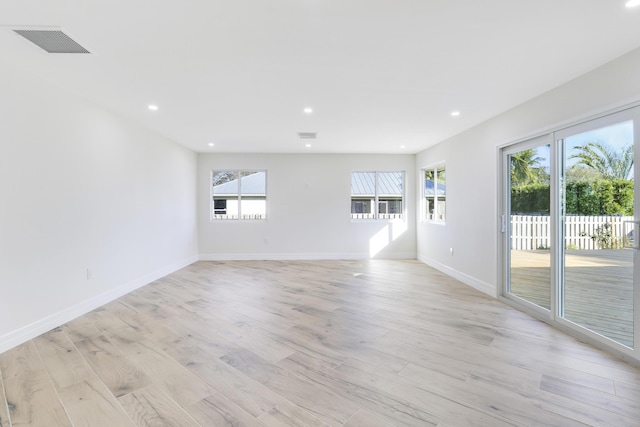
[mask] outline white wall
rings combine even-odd
[[[104,110],[66,91],[0,63],[0,352],[189,263],[197,259],[196,179],[197,173],[197,155]],[[87,280],[87,267],[92,269],[93,279]]]
[[[201,154],[199,158],[198,186],[199,202],[199,251],[202,259],[325,259],[381,257],[388,258],[416,258],[415,233],[415,157],[411,155],[269,154]],[[210,221],[210,173],[211,169],[267,169],[267,221]],[[350,217],[350,187],[352,171],[406,171],[407,220],[394,223],[386,221],[352,221]]]
[[[467,131],[420,153],[416,157],[417,169],[445,160],[447,169],[447,222],[445,226],[422,223],[417,226],[417,238],[418,258],[424,262],[442,270],[473,286],[493,295],[497,293],[498,275],[497,231],[498,223],[497,205],[498,201],[498,147],[547,131],[556,129],[564,125],[640,100],[640,50],[636,50],[620,58]],[[454,254],[450,255],[450,248],[454,248]]]

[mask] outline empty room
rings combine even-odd
[[[150,1],[2,0],[0,10],[0,427],[203,426],[640,426],[640,225],[634,181],[640,138],[640,0],[450,0]]]

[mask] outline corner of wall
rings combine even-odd
[[[0,337],[0,354],[44,333],[62,325],[97,308],[133,291],[149,284],[163,277],[198,261],[198,256],[192,256],[183,260],[150,273],[146,274],[139,278],[120,285],[108,291],[65,309],[59,312],[38,320],[15,331],[13,331]]]
[[[429,259],[419,253],[417,259],[423,263],[438,270],[483,293],[493,298],[497,298],[497,287],[449,267],[436,261]]]

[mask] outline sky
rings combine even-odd
[[[577,152],[575,148],[590,142],[600,142],[611,147],[620,149],[633,144],[633,121],[628,121],[578,134],[565,138],[565,147],[567,159],[567,167],[574,165],[578,159],[570,159],[571,155]],[[537,157],[541,158],[540,166],[543,166],[548,172],[550,168],[550,146],[546,145],[535,148]]]
[[[596,141],[602,142],[614,148],[623,148],[633,144],[633,121],[628,121],[613,125],[569,137],[565,139],[567,154],[568,157],[576,151],[574,147],[583,145],[589,142]],[[577,159],[572,159],[574,164]]]

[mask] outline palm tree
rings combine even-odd
[[[536,156],[537,152],[533,149],[526,149],[510,156],[511,178],[512,186],[516,187],[540,182],[540,176],[541,176],[539,164],[543,159],[540,157]]]
[[[613,180],[618,179],[626,180],[632,179],[632,175],[634,160],[633,145],[624,147],[618,151],[604,143],[593,141],[576,147],[577,152],[568,157],[571,159],[578,159],[577,165],[583,165],[596,171],[604,178]]]

